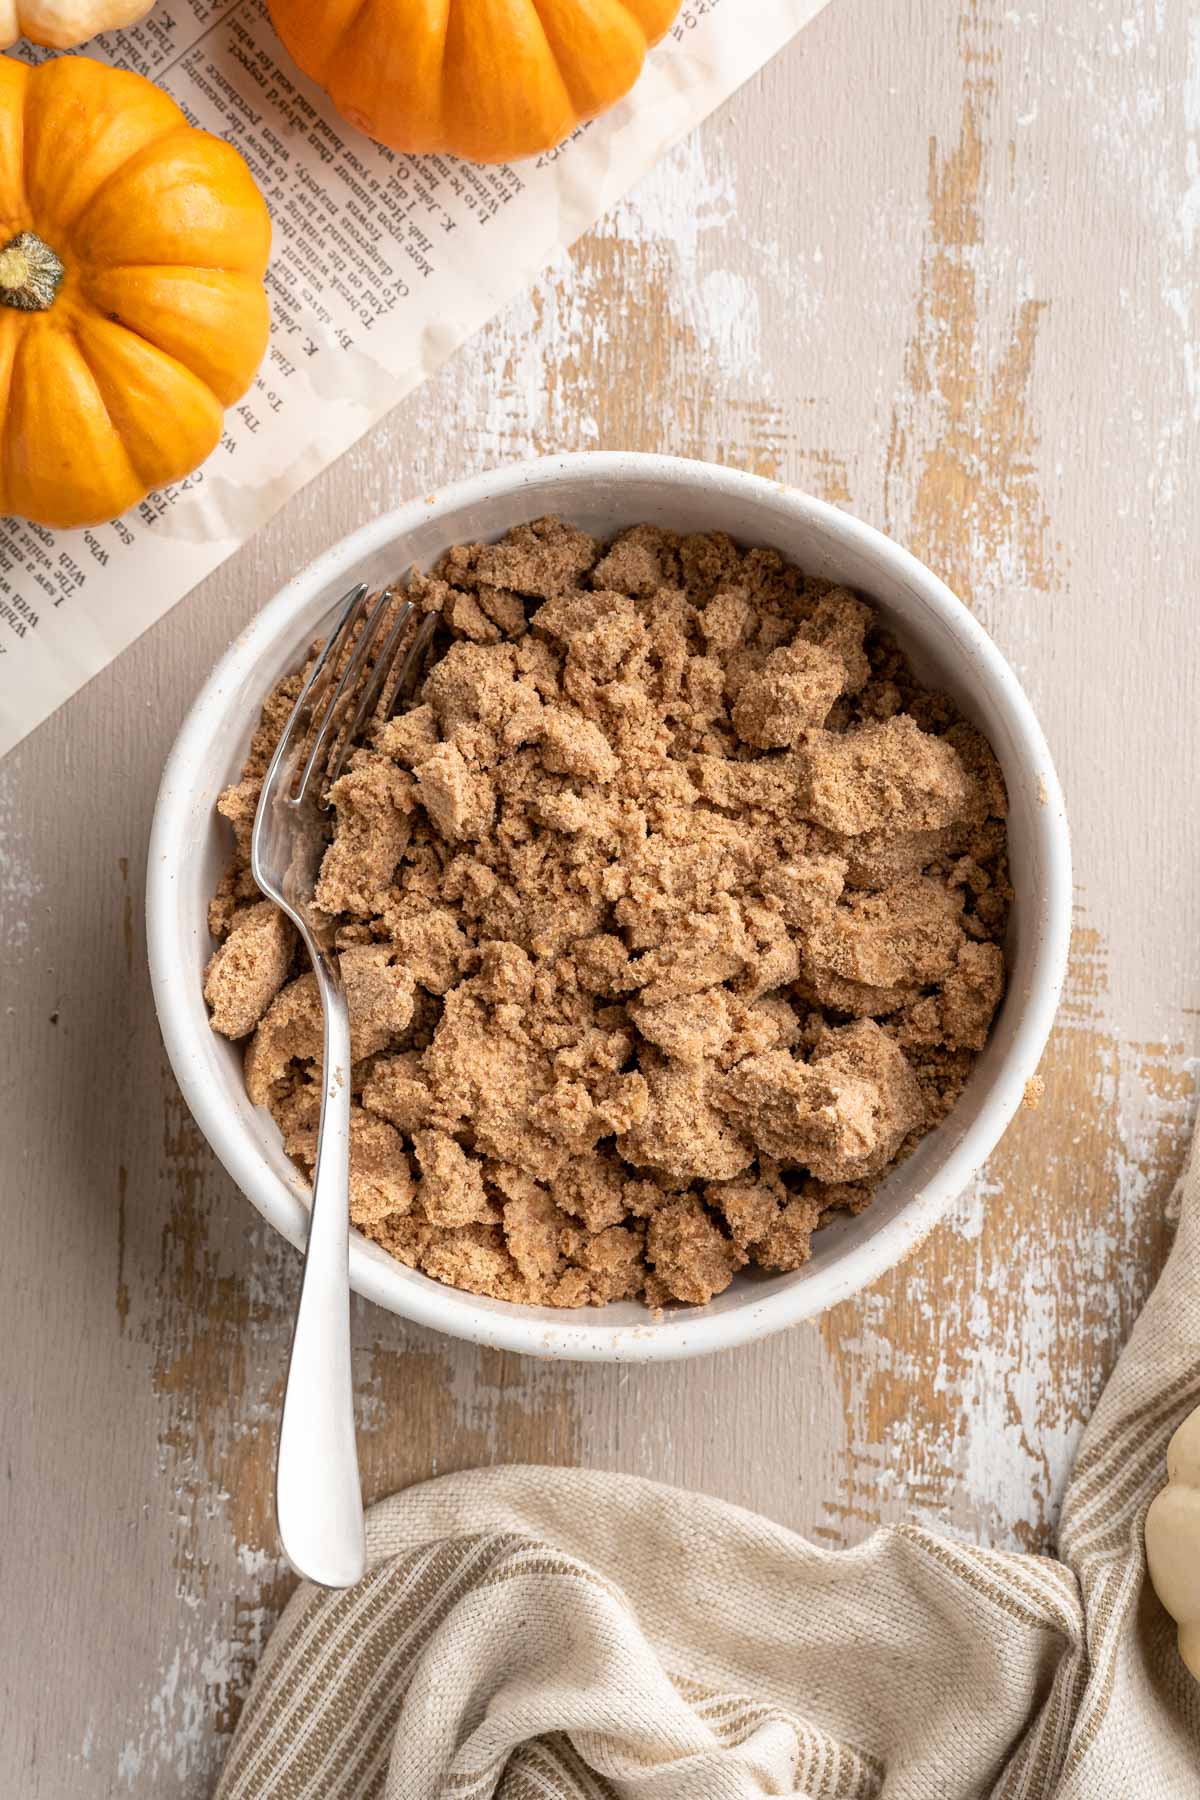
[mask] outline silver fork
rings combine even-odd
[[[339,618],[299,695],[263,783],[252,834],[251,863],[255,884],[294,922],[311,960],[323,1008],[323,1088],[308,1237],[280,1428],[276,1482],[276,1517],[282,1548],[295,1571],[329,1588],[348,1587],[365,1569],[364,1529],[353,1415],[348,1268],[351,1025],[330,923],[314,909],[314,890],[327,843],[325,790],[341,773],[350,750],[381,700],[414,607],[401,602],[373,664],[369,654],[395,596],[386,588],[372,601],[361,582],[339,604]],[[412,636],[394,694],[403,693],[437,625],[431,614]]]

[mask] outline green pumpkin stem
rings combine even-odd
[[[0,304],[26,312],[48,310],[53,303],[65,272],[64,265],[56,254],[36,233],[26,230],[15,235],[0,251]]]

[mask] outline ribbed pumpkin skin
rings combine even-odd
[[[37,45],[61,49],[81,45],[100,32],[128,26],[146,16],[150,9],[147,0],[0,0],[0,49],[7,49],[22,37]]]
[[[270,247],[270,214],[242,158],[229,145],[188,125],[178,106],[146,79],[78,57],[59,58],[34,69],[0,56],[0,247],[31,231],[55,252],[65,269],[55,297],[45,310],[22,311],[0,304],[0,513],[15,513],[55,528],[97,523],[122,513],[151,490],[188,475],[210,454],[221,434],[224,412],[247,388],[266,349],[270,316],[262,282]]]
[[[370,136],[398,151],[446,152],[481,162],[504,162],[554,147],[580,123],[613,106],[637,81],[647,49],[664,34],[678,9],[679,0],[268,0],[277,33],[303,71],[327,90],[339,113]]]

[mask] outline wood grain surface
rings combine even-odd
[[[22,1800],[207,1795],[263,1639],[290,1587],[274,1543],[270,1499],[273,1436],[299,1264],[220,1172],[180,1101],[160,1046],[145,969],[141,893],[150,811],[165,754],[201,678],[232,636],[297,566],[382,508],[477,468],[557,448],[661,449],[728,462],[798,484],[884,526],[947,577],[1013,660],[1046,727],[1068,793],[1077,862],[1077,925],[1068,994],[1044,1065],[1045,1099],[1013,1126],[983,1179],[905,1267],[815,1324],[718,1359],[652,1369],[548,1366],[454,1344],[358,1302],[354,1328],[364,1477],[371,1497],[438,1472],[487,1461],[533,1459],[636,1471],[747,1503],[829,1544],[853,1543],[881,1519],[917,1518],[1000,1545],[1051,1546],[1057,1498],[1081,1427],[1163,1257],[1193,1091],[1200,984],[1195,468],[1200,466],[1200,8],[1183,0],[833,0],[816,22],[507,313],[0,767],[0,1071],[4,1245],[0,1261],[4,1479],[0,1545],[0,1788]]]

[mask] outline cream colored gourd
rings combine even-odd
[[[1177,1623],[1180,1655],[1191,1673],[1200,1681],[1200,1408],[1196,1409],[1173,1434],[1167,1449],[1168,1485],[1157,1495],[1148,1512],[1144,1530],[1150,1577],[1160,1601]]]
[[[98,33],[127,26],[145,17],[152,7],[148,0],[0,0],[0,49],[7,49],[22,37],[37,45],[62,49],[84,44]]]

